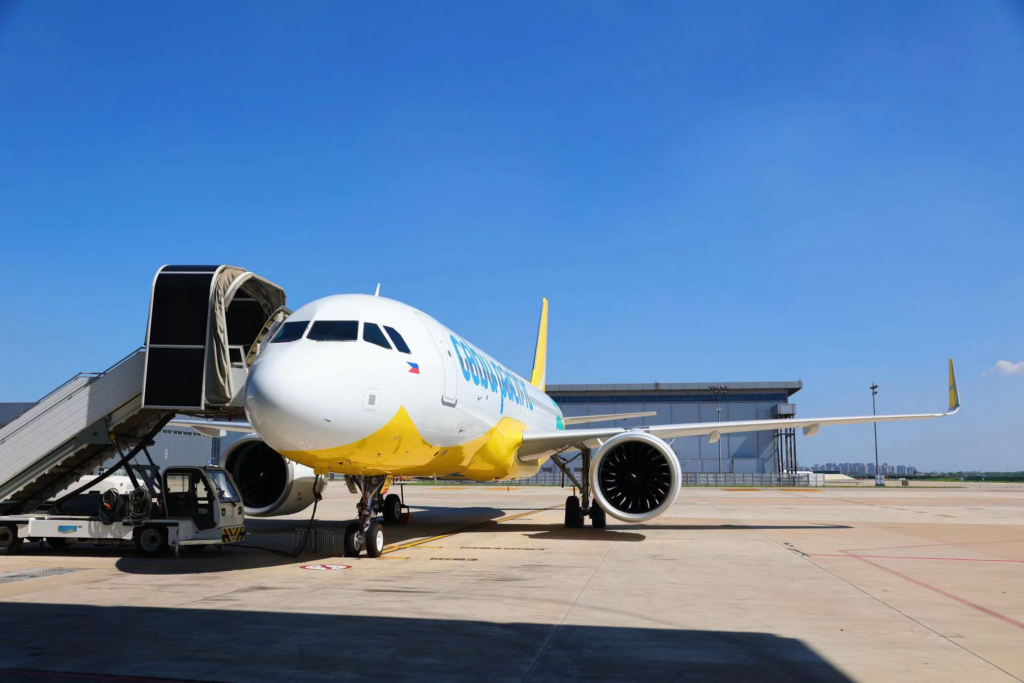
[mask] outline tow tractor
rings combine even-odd
[[[44,541],[58,550],[72,542],[109,545],[134,545],[140,554],[151,557],[163,555],[171,548],[176,556],[182,547],[234,543],[244,538],[244,507],[230,474],[220,467],[169,467],[160,476],[158,468],[127,466],[128,475],[137,486],[139,475],[146,483],[124,493],[125,486],[102,489],[102,479],[94,480],[29,514],[0,517],[0,555],[16,553],[25,541]]]

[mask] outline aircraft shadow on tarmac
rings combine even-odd
[[[504,523],[499,526],[500,531],[510,533],[527,533],[532,540],[641,542],[647,536],[635,530],[717,531],[722,530],[803,530],[848,529],[853,527],[841,525],[818,525],[814,526],[798,525],[714,525],[642,524],[628,524],[610,525],[604,529],[595,529],[589,526],[582,529],[567,529],[560,525],[539,524]]]
[[[0,665],[0,680],[39,680],[45,671],[116,681],[116,676],[144,677],[148,680],[248,681],[253,680],[313,680],[556,681],[621,681],[732,680],[845,682],[851,679],[802,641],[766,633],[566,625],[310,613],[191,608],[111,607],[60,604],[0,603],[0,633],[4,634],[4,657]],[[130,633],[136,653],[113,655],[112,641]],[[287,609],[288,591],[281,591],[280,606]]]
[[[139,557],[127,548],[75,545],[65,550],[55,551],[45,547],[26,546],[26,552],[69,557],[117,557],[116,566],[120,571],[133,574],[190,574],[213,573],[290,564],[300,561],[312,562],[342,556],[342,536],[345,528],[352,520],[314,520],[314,527],[335,533],[335,544],[332,549],[316,553],[306,552],[297,557],[281,556],[296,547],[295,529],[305,528],[309,520],[293,517],[288,519],[269,519],[251,518],[246,520],[247,535],[244,542],[231,547],[198,549],[183,554],[181,558],[152,559]],[[849,529],[849,526],[829,524],[798,525],[688,524],[619,524],[611,520],[607,529],[566,529],[560,524],[543,524],[512,521],[496,524],[496,520],[509,515],[510,510],[485,507],[414,507],[413,523],[386,526],[387,544],[394,545],[438,535],[485,533],[526,534],[531,540],[643,542],[646,538],[642,531],[801,530]]]

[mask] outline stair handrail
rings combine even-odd
[[[246,356],[246,367],[250,368],[252,365],[263,341],[271,329],[285,318],[292,313],[292,310],[285,306],[281,306],[270,315],[252,344]],[[284,316],[282,317],[279,321],[279,316]]]
[[[82,372],[75,375],[39,399],[35,404],[5,426],[13,425],[34,408],[38,406],[46,400],[74,382],[83,377],[94,380],[109,373],[138,354],[146,352],[146,347],[142,346],[134,350],[102,372]],[[38,418],[46,414],[59,404],[54,404],[23,424],[17,426],[4,436],[2,443]],[[88,386],[88,382],[82,386]]]

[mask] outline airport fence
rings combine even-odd
[[[752,474],[726,473],[682,473],[682,487],[821,487],[825,485],[824,475],[815,473],[785,474],[768,473]],[[529,478],[523,479],[492,481],[479,481],[445,480],[444,483],[468,485],[501,486],[511,485],[518,486],[572,486],[572,482],[559,471],[553,472],[541,472]],[[583,475],[578,471],[573,471],[578,480]]]

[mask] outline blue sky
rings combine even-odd
[[[142,342],[151,275],[163,263],[233,263],[285,285],[293,307],[328,293],[373,290],[421,307],[524,375],[529,368],[539,299],[551,299],[549,382],[803,380],[806,388],[795,397],[801,416],[859,414],[870,410],[869,383],[880,383],[880,412],[943,409],[946,357],[956,358],[965,409],[952,421],[879,427],[883,460],[926,467],[1024,468],[1021,414],[1024,372],[987,372],[999,361],[1024,361],[1024,173],[1024,9],[1010,2],[622,2],[488,3],[0,3],[0,290],[6,314],[0,326],[0,401],[33,400],[76,371],[102,369]],[[870,426],[827,430],[798,444],[801,463],[873,459]]]

